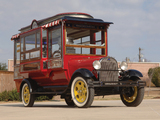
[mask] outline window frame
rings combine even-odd
[[[107,41],[105,40],[107,40],[106,36],[107,32],[107,29],[105,25],[103,30],[101,29],[96,29],[84,28],[80,28],[74,27],[74,22],[73,25],[69,26],[66,24],[73,24],[71,23],[66,23],[65,26],[65,48],[64,46],[65,51],[65,55],[75,55],[90,56],[106,56],[107,52],[106,54],[107,45]],[[92,45],[94,46],[88,45],[82,45],[68,44],[66,43],[67,35],[67,28],[72,28],[74,29],[85,30],[83,29],[88,30],[101,30],[101,40],[98,40],[94,41],[96,45],[96,41],[97,42],[105,43],[105,45],[103,46],[99,46],[97,45],[98,46],[94,45],[96,46]],[[78,54],[74,53],[76,54],[71,53],[67,53],[67,47],[71,47],[82,48],[80,49],[85,48],[90,48],[90,50],[95,49],[96,52],[96,49],[101,49],[102,51],[101,50],[101,55],[95,54],[97,53],[91,54],[82,54],[82,52],[81,50],[81,54]],[[91,36],[90,35],[90,39],[92,39],[93,36]],[[96,25],[94,26],[98,26],[100,25]],[[81,40],[83,39],[81,38],[80,38]],[[88,24],[91,25],[93,24]],[[81,25],[83,25],[82,23]],[[94,34],[96,34],[95,32]]]
[[[41,58],[41,43],[42,45],[41,40],[41,28],[34,30],[23,34],[20,36],[20,63],[28,62],[31,61],[40,60]],[[26,49],[26,45],[25,38],[27,36],[32,35],[35,34],[35,48],[34,48],[30,50],[24,50]],[[35,51],[39,51],[39,57],[31,58],[31,54],[30,56],[31,52],[37,52]],[[39,34],[40,40],[40,45],[37,49],[37,34]],[[22,49],[21,46],[22,48],[21,44],[21,40],[23,37],[23,53],[21,49]],[[25,59],[27,52],[29,55],[29,59]],[[23,57],[23,61],[21,58],[21,57]]]
[[[20,56],[21,48],[20,50],[21,45],[20,42],[21,40],[20,39],[16,39],[15,41],[14,39],[14,66],[17,65],[21,64],[20,63]],[[17,44],[19,40],[19,64],[17,64],[17,52],[18,48],[17,50]]]
[[[62,39],[62,25],[58,25],[60,26],[56,26],[48,30],[48,42],[47,40],[48,44],[48,59],[62,59],[62,53],[63,48],[62,44],[63,40],[62,42],[63,37]],[[49,48],[50,47],[49,44],[50,43],[49,40],[50,36],[52,39],[52,31],[57,30],[57,29],[61,29],[60,31],[61,37],[61,57],[59,58],[57,58],[49,57],[50,52],[49,54],[50,51]],[[52,53],[52,40],[51,42],[51,55]],[[49,35],[50,33],[51,31],[51,36]]]

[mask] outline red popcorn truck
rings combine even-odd
[[[37,96],[45,95],[51,98],[56,95],[61,95],[61,98],[64,99],[68,106],[87,107],[91,106],[95,96],[101,96],[119,94],[123,103],[127,106],[138,106],[143,99],[144,93],[144,86],[147,84],[139,78],[144,76],[139,71],[135,70],[127,70],[127,62],[121,62],[120,67],[114,58],[108,55],[108,43],[107,34],[108,28],[112,22],[104,22],[103,20],[94,18],[90,15],[85,13],[66,13],[58,14],[54,16],[44,19],[40,20],[33,20],[29,26],[24,27],[20,29],[20,33],[12,36],[11,40],[15,41],[14,42],[14,80],[16,84],[17,90],[20,94],[20,97],[25,107],[32,107]]]

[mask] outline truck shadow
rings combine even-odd
[[[33,106],[34,107],[24,107],[22,102],[14,103],[6,103],[8,102],[1,104],[0,105],[0,106],[11,107],[21,107],[33,109],[32,108],[34,109],[35,108],[42,108],[40,107],[45,108],[68,108],[66,109],[71,108],[85,109],[87,108],[79,108],[76,106],[69,106],[66,104],[65,103],[65,102],[57,100],[53,100],[49,101],[44,101],[38,102],[36,101]],[[116,106],[109,105],[111,106],[107,105],[101,105],[95,104],[97,105],[93,104],[91,104],[93,105],[86,109],[95,108],[105,108],[120,107],[125,107],[122,103],[122,106],[118,106],[114,105]]]
[[[126,107],[124,106],[116,106],[102,105],[104,106],[97,105],[93,105],[88,108],[79,108],[76,106],[71,107],[66,105],[61,105],[57,103],[56,105],[54,104],[55,105],[51,104],[49,104],[43,103],[45,104],[41,103],[40,104],[38,103],[34,104],[33,107],[24,107],[22,103],[14,103],[16,104],[10,103],[12,104],[8,103],[10,104],[6,103],[8,104],[0,104],[0,106],[9,107],[17,107],[18,109],[18,107],[22,108],[22,107],[26,109],[30,108],[28,109],[41,108],[68,108],[66,109],[72,108],[83,109],[98,108],[109,108],[122,107]]]

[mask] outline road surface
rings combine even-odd
[[[86,108],[68,107],[65,103],[64,101],[60,101],[40,102],[35,102],[34,107],[27,108],[23,106],[21,102],[15,103],[0,103],[0,120],[160,120],[160,99],[146,99],[137,107],[127,107],[119,100],[115,100],[99,101],[95,100],[90,108]]]

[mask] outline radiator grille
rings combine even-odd
[[[117,62],[114,58],[110,57],[106,57],[102,59],[101,60],[101,68],[99,72],[99,80],[102,81],[118,81],[118,66]]]

